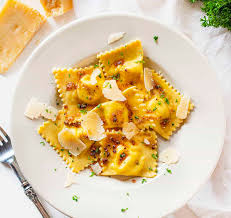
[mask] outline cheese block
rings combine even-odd
[[[0,73],[3,73],[7,71],[10,65],[14,62],[17,57],[23,50],[26,45],[31,39],[35,33],[41,26],[44,23],[45,19],[39,12],[21,3],[14,0],[8,0],[5,4],[3,8],[0,13]]]
[[[59,16],[65,13],[73,8],[73,5],[72,0],[40,0],[40,2],[42,5],[46,13],[46,16]]]

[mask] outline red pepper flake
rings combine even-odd
[[[167,118],[162,120],[161,119],[160,125],[163,127],[161,128],[165,128],[168,124],[169,122],[169,118]]]
[[[77,88],[76,84],[72,82],[68,82],[66,85],[66,91],[70,91]]]
[[[116,66],[120,65],[123,65],[124,63],[124,59],[119,59],[121,60],[118,60],[114,62],[114,66],[118,67]]]

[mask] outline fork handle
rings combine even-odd
[[[10,161],[9,162],[11,167],[15,173],[17,177],[20,181],[24,190],[25,194],[29,197],[29,199],[33,202],[40,212],[43,218],[50,218],[50,217],[41,203],[32,187],[25,178],[21,171],[15,158],[15,157]]]

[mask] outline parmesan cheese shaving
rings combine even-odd
[[[177,149],[172,148],[168,148],[166,149],[160,153],[159,158],[160,161],[167,164],[174,164],[178,162],[180,157],[179,153],[175,150]]]
[[[190,98],[189,96],[185,95],[181,98],[181,99],[180,103],[177,108],[176,115],[177,118],[181,119],[185,119],[187,116],[189,106]]]
[[[111,44],[123,38],[125,34],[125,32],[116,32],[118,33],[113,33],[109,35],[108,40],[108,44]]]
[[[148,68],[144,68],[144,84],[147,91],[149,91],[153,89],[154,82],[153,79],[152,74],[152,70]]]
[[[55,121],[56,119],[57,113],[58,115],[58,110],[55,108],[51,106],[48,106],[44,103],[39,102],[36,98],[31,98],[31,99],[27,105],[24,115],[31,119],[37,119],[41,117],[43,117],[47,119],[52,119],[50,120]]]
[[[64,185],[65,188],[69,187],[73,184],[76,184],[76,181],[74,180],[74,176],[72,172],[68,172]]]
[[[97,113],[91,111],[84,115],[82,120],[81,125],[85,131],[86,131],[88,136],[90,140],[96,141],[100,141],[102,139],[106,137],[105,132],[103,125],[103,122]]]
[[[145,144],[149,145],[150,144],[149,140],[145,138],[144,141]]]
[[[86,149],[86,145],[80,140],[78,136],[75,128],[64,128],[63,130],[59,132],[58,137],[59,142],[63,148],[70,150],[68,151],[75,156],[78,156],[82,151]]]
[[[93,70],[92,74],[91,75],[91,84],[94,85],[97,83],[97,78],[96,80],[97,76],[101,73],[101,70],[97,68],[98,69]]]
[[[139,132],[139,130],[133,122],[128,122],[130,123],[124,123],[122,131],[124,135],[125,135],[128,140],[129,140]]]
[[[105,98],[109,99],[113,101],[125,101],[126,99],[123,95],[120,89],[119,89],[115,80],[106,80],[104,83],[103,87],[102,92]]]
[[[100,175],[101,171],[102,173],[102,167],[98,164],[100,163],[96,163],[93,165],[91,165],[91,167],[93,171],[96,175]]]

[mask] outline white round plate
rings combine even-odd
[[[225,124],[223,104],[215,75],[205,59],[192,44],[189,39],[153,19],[124,14],[104,14],[89,18],[79,19],[67,25],[47,38],[31,56],[25,65],[15,94],[11,117],[11,131],[16,157],[23,172],[36,191],[53,206],[68,215],[79,218],[94,217],[106,218],[131,217],[160,217],[170,213],[182,206],[196,193],[201,185],[208,179],[215,167],[220,155],[223,145]],[[39,143],[43,141],[36,131],[42,120],[32,121],[24,117],[24,110],[31,97],[37,97],[40,101],[55,105],[53,100],[55,93],[54,79],[51,72],[53,67],[67,67],[71,66],[80,60],[97,52],[115,47],[136,38],[142,41],[145,54],[157,63],[159,67],[163,69],[166,77],[176,88],[190,95],[195,105],[195,109],[181,129],[166,142],[159,140],[160,150],[169,145],[177,148],[181,155],[179,163],[170,167],[172,174],[166,173],[166,166],[161,165],[159,174],[156,178],[148,179],[146,183],[142,184],[139,178],[136,183],[104,177],[89,177],[90,171],[84,171],[76,176],[77,184],[65,189],[64,184],[68,170],[63,161],[49,145],[43,146]],[[107,46],[107,39],[110,34],[116,32],[126,32],[125,38],[111,46]],[[72,200],[73,195],[80,197],[78,203]],[[153,40],[154,34],[159,36],[158,43]],[[121,213],[121,208],[129,208],[125,213]]]

